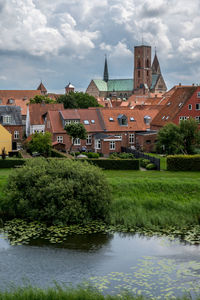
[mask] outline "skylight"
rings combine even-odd
[[[180,108],[183,104],[181,101],[179,104],[179,106]]]
[[[89,125],[89,121],[88,120],[84,120],[84,124],[87,125]]]
[[[168,106],[172,103],[170,102],[168,102],[167,105]]]
[[[162,119],[163,121],[165,118],[165,116],[163,116]]]
[[[114,120],[111,116],[109,119],[110,122],[113,122]]]
[[[166,120],[169,119],[169,115],[168,117],[167,115]]]
[[[130,121],[135,121],[134,117],[130,117]]]
[[[91,123],[94,124],[95,124],[95,120],[91,120]]]

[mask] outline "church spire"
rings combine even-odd
[[[107,57],[105,54],[105,58],[104,73],[103,80],[106,82],[108,82],[109,78],[108,69],[107,61]]]
[[[152,74],[161,74],[161,72],[159,62],[157,57],[156,48],[155,50],[155,54],[152,66]]]

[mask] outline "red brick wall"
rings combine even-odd
[[[21,142],[23,138],[23,125],[17,125],[19,126],[15,125],[7,125],[3,126],[12,134],[12,141],[17,142]],[[14,139],[14,131],[18,131],[19,133],[19,139]]]
[[[157,139],[157,134],[153,134],[151,135],[136,135],[137,142],[138,142],[141,148],[144,152],[151,152],[155,150],[155,142]]]

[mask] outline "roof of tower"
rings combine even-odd
[[[41,82],[39,86],[38,86],[37,90],[39,90],[43,92],[47,92],[47,90],[43,84],[41,80]]]
[[[161,72],[159,63],[156,52],[155,54],[152,66],[152,74],[161,74]]]
[[[64,88],[74,88],[74,87],[69,81],[69,84]]]
[[[109,78],[108,69],[107,61],[107,57],[105,56],[104,72],[103,80],[106,82],[108,82]]]

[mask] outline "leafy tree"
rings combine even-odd
[[[52,144],[51,133],[49,132],[45,132],[44,134],[42,133],[35,133],[32,137],[31,141],[29,143],[28,141],[27,148],[28,150],[33,153],[34,152],[38,152],[43,155],[45,156],[49,156],[51,153]]]
[[[70,108],[82,108],[95,107],[99,107],[99,105],[95,97],[89,95],[89,94],[81,92],[71,92],[68,94],[62,95],[57,98],[57,102],[59,103],[63,103],[65,109]]]
[[[168,123],[159,131],[158,136],[157,149],[158,151],[162,149],[164,153],[171,154],[175,154],[183,152],[183,138],[180,132],[180,130],[179,126],[178,126],[173,123]]]
[[[53,100],[47,96],[45,95],[36,95],[35,97],[30,99],[30,102],[31,104],[36,103],[45,103],[47,104],[52,103],[56,103],[55,100]]]
[[[37,220],[49,224],[69,224],[86,223],[93,220],[106,220],[109,212],[110,196],[110,189],[102,171],[98,168],[88,163],[65,159],[61,160],[57,159],[49,159],[49,161],[43,158],[35,158],[37,159],[27,161],[26,165],[13,171],[9,178],[6,193],[6,199],[0,201],[1,211],[1,216],[13,218],[15,217],[33,221]]]
[[[200,143],[200,134],[197,122],[192,118],[187,119],[189,120],[183,120],[181,121],[179,126],[180,128],[180,133],[182,134],[183,140],[183,149],[184,153],[189,154],[195,153],[194,152],[194,147]]]
[[[81,123],[72,123],[70,124],[65,126],[65,128],[64,128],[69,136],[70,136],[72,140],[72,144],[71,144],[69,152],[71,152],[73,146],[75,141],[75,139],[79,138],[80,139],[86,139],[87,137],[87,132],[83,124]]]
[[[158,136],[157,150],[158,150],[162,149],[164,153],[171,154],[177,154],[181,153],[186,154],[190,154],[194,153],[194,147],[200,143],[200,133],[198,128],[198,124],[196,122],[193,118],[191,118],[187,120],[182,120],[178,126],[172,123],[167,124],[159,131]]]

